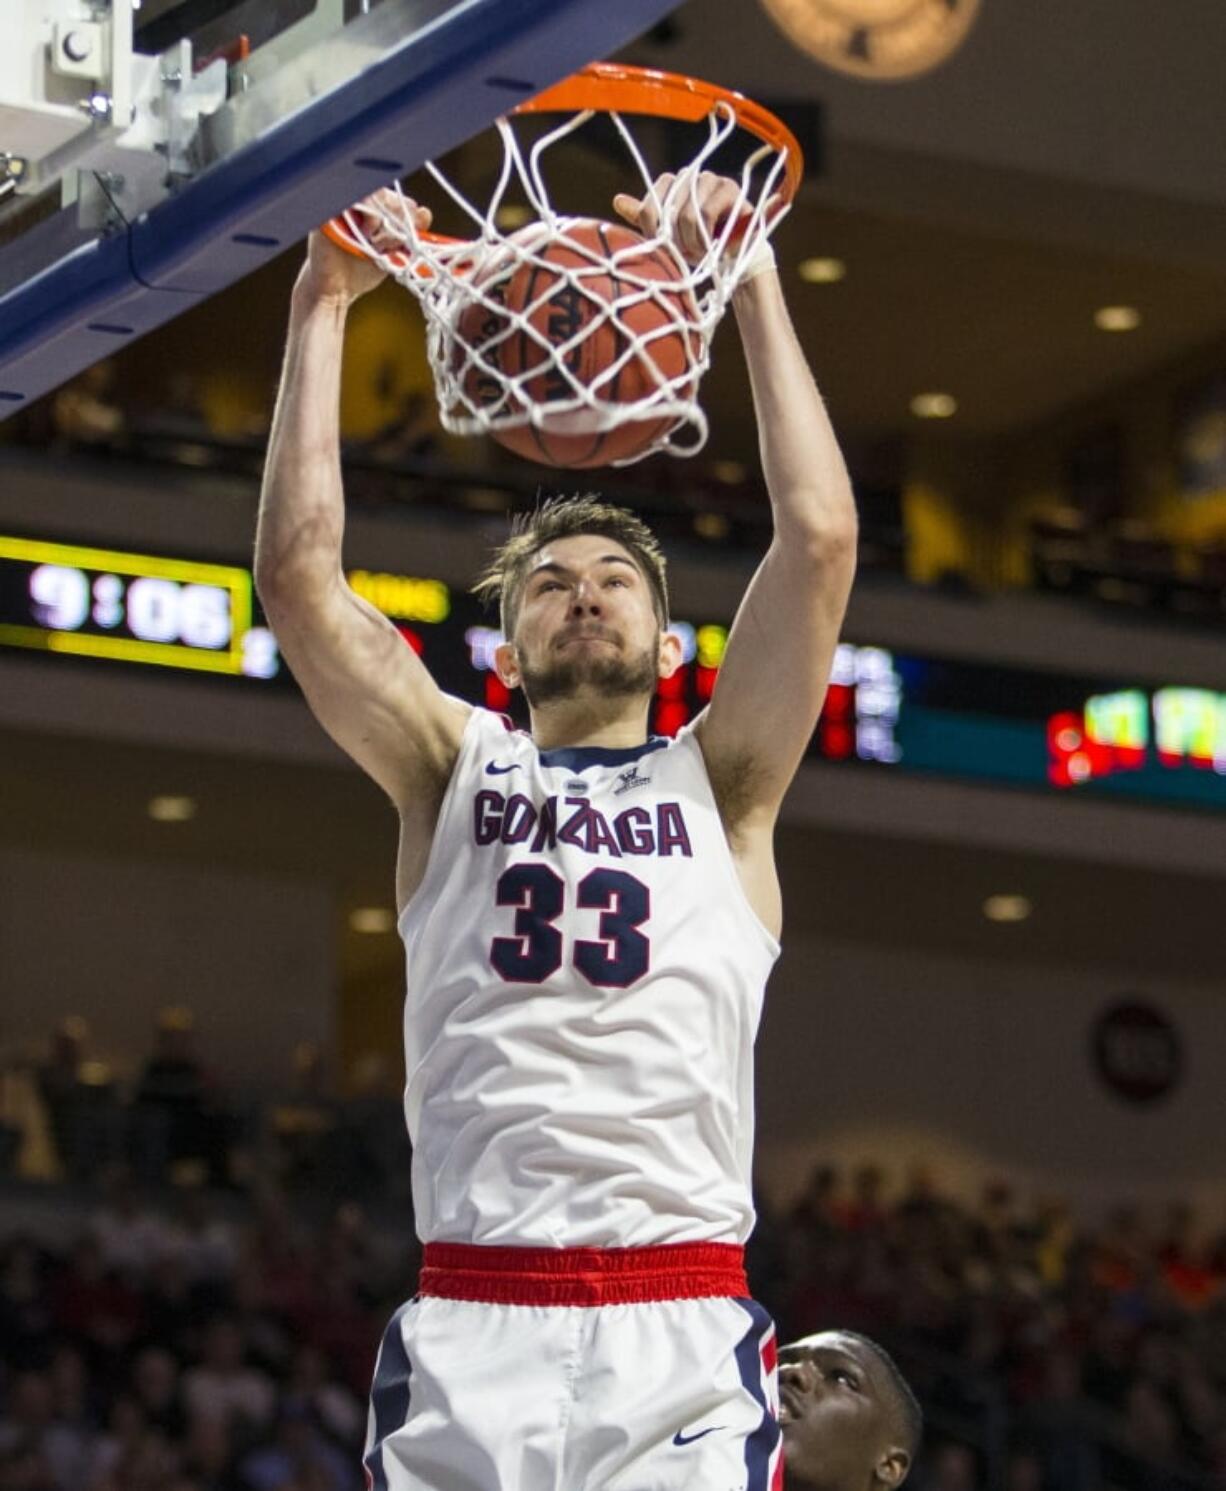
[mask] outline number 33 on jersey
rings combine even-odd
[[[697,738],[691,730],[626,750],[575,747],[546,752],[490,712],[475,710],[442,805],[425,877],[400,919],[407,954],[406,1109],[415,1146],[414,1199],[421,1236],[515,1245],[585,1245],[585,1216],[591,1215],[590,1245],[634,1245],[668,1236],[671,1201],[687,1240],[748,1235],[752,1222],[748,1175],[753,1123],[752,1052],[764,983],[779,949],[746,900],[723,830]],[[560,1152],[575,1162],[563,1185],[550,1176]],[[689,1127],[651,1118],[692,1112]]]

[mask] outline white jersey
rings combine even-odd
[[[746,899],[730,851],[693,729],[630,749],[574,748],[544,751],[497,715],[476,708],[466,726],[421,885],[399,920],[407,954],[406,1113],[413,1146],[413,1198],[421,1240],[532,1247],[636,1247],[685,1241],[743,1242],[752,1230],[753,1048],[766,980],[779,948]]]

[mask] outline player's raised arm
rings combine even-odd
[[[828,417],[788,314],[779,274],[771,267],[747,281],[734,293],[733,302],[750,375],[764,472],[773,514],[773,539],[745,594],[734,621],[711,703],[698,729],[709,768],[717,784],[729,772],[737,783],[737,815],[773,818],[805,752],[820,713],[855,571],[858,523],[850,481]]]
[[[749,368],[765,478],[773,510],[773,540],[744,597],[733,625],[711,703],[696,727],[729,832],[735,834],[756,822],[769,829],[805,751],[821,709],[855,569],[857,520],[849,478],[827,414],[788,314],[778,273],[771,263],[739,286],[732,299]],[[704,173],[676,216],[675,237],[681,252],[697,258],[703,247],[700,213],[710,233],[745,205],[736,182]],[[649,232],[655,231],[652,205],[619,198],[615,206]],[[663,178],[660,196],[671,178]]]
[[[418,801],[433,803],[453,764],[468,710],[443,694],[389,621],[351,590],[344,578],[341,557],[344,511],[339,442],[339,388],[345,321],[350,304],[383,279],[376,267],[339,249],[317,232],[311,236],[307,259],[293,291],[287,350],[263,483],[256,547],[255,575],[259,594],[279,643],[314,712],[326,730],[404,810]]]

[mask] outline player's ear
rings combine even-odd
[[[503,684],[510,689],[520,686],[521,678],[514,642],[504,641],[497,646],[493,656],[495,672]]]
[[[874,1484],[888,1491],[895,1491],[905,1480],[911,1467],[911,1459],[908,1453],[900,1448],[891,1448],[882,1455],[874,1469]]]
[[[660,633],[658,664],[658,676],[662,678],[670,678],[684,662],[681,639],[674,633],[669,631]]]

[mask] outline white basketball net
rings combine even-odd
[[[453,433],[469,435],[532,426],[560,434],[595,434],[635,420],[661,421],[662,433],[649,448],[618,464],[629,464],[659,450],[691,457],[707,443],[708,422],[697,400],[698,383],[709,364],[710,341],[734,291],[787,209],[777,196],[788,159],[783,150],[764,142],[737,171],[743,203],[712,234],[698,217],[704,245],[698,261],[687,263],[675,241],[675,224],[688,199],[695,203],[700,174],[739,127],[734,108],[720,101],[707,119],[708,137],[694,161],[678,174],[661,198],[646,162],[620,113],[609,113],[643,183],[633,195],[649,197],[660,217],[657,235],[608,255],[568,239],[583,264],[568,268],[549,261],[541,252],[578,219],[559,215],[548,196],[541,167],[546,151],[594,118],[596,110],[579,112],[539,139],[525,156],[508,117],[496,122],[505,148],[502,170],[485,211],[476,208],[433,162],[425,167],[442,190],[471,218],[478,232],[472,241],[438,243],[421,234],[412,221],[407,200],[398,185],[376,210],[368,203],[343,215],[351,236],[371,259],[417,297],[427,321],[427,344],[443,425]],[[593,314],[569,340],[553,343],[533,323],[532,317],[559,294],[563,282],[593,302]],[[618,359],[588,384],[575,375],[577,346],[605,320],[617,330]],[[519,311],[508,306],[498,292],[524,265],[542,268],[542,293]],[[496,222],[514,180],[525,194],[538,223],[510,236]],[[499,367],[496,348],[512,336],[525,335],[540,349],[540,359],[514,376]],[[475,303],[488,310],[496,330],[478,346],[463,337],[460,320]],[[650,391],[631,402],[611,398],[621,369],[636,360]],[[651,355],[651,343],[660,336],[685,349],[685,368],[666,378]],[[624,311],[647,300],[659,306],[663,324],[644,335],[626,323]],[[634,264],[659,250],[676,266],[676,281],[636,274]],[[375,216],[400,247],[382,251],[370,241]],[[618,299],[611,301],[591,287],[592,280],[607,281],[614,273]],[[538,397],[544,379],[550,397]]]

